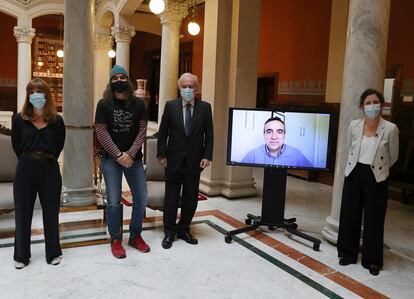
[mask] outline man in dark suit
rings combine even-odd
[[[157,149],[157,157],[160,163],[165,169],[165,198],[163,218],[165,236],[162,242],[162,246],[165,250],[171,247],[175,236],[191,244],[198,244],[197,239],[191,235],[189,227],[197,207],[200,174],[203,169],[209,166],[212,159],[213,147],[213,127],[211,107],[209,103],[196,99],[194,95],[200,86],[196,75],[185,73],[178,79],[178,86],[181,97],[166,103],[159,130]],[[181,219],[176,224],[177,211],[182,187]]]

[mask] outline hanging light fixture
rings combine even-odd
[[[112,49],[110,50],[109,50],[107,54],[109,56],[107,57],[114,58],[116,56],[116,52]]]
[[[194,36],[199,34],[200,30],[200,28],[199,24],[194,21],[196,15],[197,17],[197,1],[195,0],[191,0],[189,4],[189,8],[190,22],[189,22],[187,27],[189,34],[190,34]]]
[[[190,23],[189,21],[188,28],[188,32],[192,35],[194,36],[199,34],[200,30],[200,26],[195,22],[191,21]]]
[[[37,63],[36,63],[38,67],[42,67],[44,64],[42,57],[43,56],[39,56],[37,60]]]
[[[165,8],[165,4],[163,0],[151,0],[149,4],[150,11],[157,15],[162,13],[163,12]]]
[[[57,50],[56,55],[60,58],[64,57],[63,44],[62,31],[63,33],[63,16],[62,14],[60,18],[59,35],[59,39],[62,43],[58,46],[60,47],[58,51]]]

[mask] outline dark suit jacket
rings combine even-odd
[[[191,171],[201,172],[200,163],[202,159],[212,160],[213,148],[213,127],[211,105],[203,101],[195,101],[193,109],[193,113],[190,125],[190,134],[186,137],[184,126],[182,101],[180,97],[179,99],[170,101],[166,103],[160,126],[158,135],[157,154],[157,158],[167,158],[167,171],[177,171],[185,160]]]

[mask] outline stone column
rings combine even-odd
[[[64,43],[65,54],[64,58],[63,95],[63,113],[67,131],[64,153],[63,172],[63,185],[67,187],[71,206],[82,206],[91,204],[95,202],[94,189],[92,177],[93,173],[93,100],[94,93],[93,88],[94,83],[93,42],[94,0],[72,0],[65,2]]]
[[[111,33],[114,38],[116,42],[116,64],[122,66],[129,72],[130,52],[130,47],[131,39],[136,33],[134,27],[126,25],[124,26],[115,26],[111,28]]]
[[[160,76],[159,95],[158,118],[158,123],[160,123],[166,101],[177,98],[177,86],[179,62],[179,39],[181,23],[183,19],[187,14],[187,4],[178,2],[168,1],[164,12],[160,15],[162,27],[161,57],[160,62]]]
[[[211,103],[213,110],[215,137],[213,160],[211,167],[201,173],[200,190],[208,195],[223,195],[230,198],[255,195],[257,191],[254,187],[251,168],[226,166],[227,138],[228,108],[236,106],[243,107],[255,107],[256,100],[258,55],[258,38],[260,19],[260,0],[208,0],[205,4],[205,15],[203,61],[203,77],[202,92],[203,98]]]
[[[111,58],[107,56],[108,51],[112,49],[113,45],[113,38],[111,35],[99,34],[95,34],[95,41],[94,45],[95,49],[95,57],[94,72],[95,76],[94,91],[94,106],[95,108],[97,103],[102,97],[105,89],[109,81],[109,76],[111,68]]]
[[[31,67],[32,63],[31,58],[31,46],[32,40],[35,35],[35,29],[28,27],[22,27],[14,26],[14,35],[18,43],[18,67],[17,90],[17,111],[21,110],[25,101],[26,91],[26,87],[28,83],[31,79]]]
[[[362,92],[367,88],[383,89],[384,83],[386,64],[386,56],[390,8],[390,0],[378,1],[352,0],[350,2],[347,34],[341,104],[337,146],[331,215],[327,219],[327,226],[323,229],[322,233],[325,238],[332,243],[336,243],[337,238],[342,191],[344,176],[344,172],[348,149],[347,142],[347,129],[351,120],[359,118],[363,116],[359,106],[359,98]]]
[[[344,63],[346,40],[347,22],[349,6],[349,0],[332,0],[330,28],[329,47],[328,64],[326,85],[325,102],[330,103],[339,103],[341,99],[342,84],[344,67]]]

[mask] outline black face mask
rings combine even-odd
[[[128,81],[123,81],[117,80],[119,81],[113,82],[111,83],[111,87],[113,91],[118,92],[120,93],[125,91],[128,87]]]

